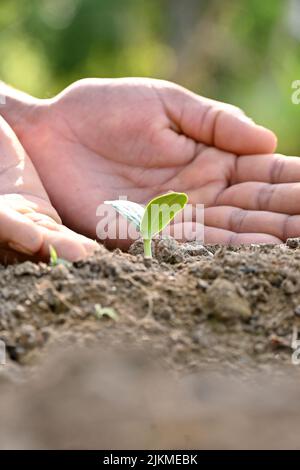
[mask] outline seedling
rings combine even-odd
[[[66,260],[63,259],[58,257],[56,250],[52,245],[49,245],[50,263],[51,266],[54,267],[60,264],[67,266],[69,266],[72,264]]]
[[[153,237],[163,230],[174,218],[176,214],[183,210],[188,201],[188,197],[185,193],[169,192],[153,199],[144,207],[136,203],[127,200],[105,201],[105,204],[109,204],[113,206],[115,210],[134,224],[139,232],[140,232],[144,242],[144,251],[145,257],[152,258],[152,251],[151,244]]]
[[[58,257],[57,253],[55,249],[51,244],[49,247],[50,261],[50,265],[54,267],[55,266],[58,264]]]
[[[107,307],[103,307],[99,304],[95,304],[95,315],[97,319],[101,319],[106,316],[107,317],[115,321],[119,320],[118,319],[118,315],[114,308]]]

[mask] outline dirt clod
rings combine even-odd
[[[236,286],[231,282],[225,279],[215,279],[206,292],[205,307],[205,311],[210,315],[217,319],[226,321],[232,319],[238,318],[241,320],[251,318],[251,311],[249,303],[247,300],[239,295]]]

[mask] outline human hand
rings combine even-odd
[[[60,217],[52,206],[41,182],[29,158],[9,125],[0,116],[0,261],[6,263],[27,259],[44,260],[49,259],[49,245],[53,245],[60,257],[72,261],[83,258],[94,251],[97,246],[95,242],[75,233],[61,225]]]
[[[29,102],[26,119],[14,119],[18,135],[28,151],[54,205],[66,225],[94,238],[97,223],[96,208],[106,199],[115,199],[124,194],[131,200],[143,203],[152,197],[169,189],[186,192],[192,204],[205,204],[205,243],[256,243],[263,242],[278,243],[287,237],[300,235],[299,210],[292,196],[300,192],[300,160],[272,155],[276,145],[276,139],[272,132],[254,124],[237,108],[200,97],[172,83],[148,79],[121,79],[111,80],[90,79],[77,82],[52,100]]]

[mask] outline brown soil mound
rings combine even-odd
[[[276,404],[267,402],[273,389],[268,386],[258,390],[256,385],[250,398],[236,386],[228,385],[226,376],[242,378],[244,383],[257,383],[262,375],[281,378],[292,375],[297,382],[300,367],[291,365],[292,343],[300,326],[300,246],[297,240],[288,241],[287,245],[230,248],[202,246],[196,244],[180,245],[173,240],[155,240],[155,259],[143,260],[141,242],[136,242],[129,254],[108,251],[101,246],[97,255],[87,261],[53,267],[44,264],[36,265],[31,262],[0,268],[0,337],[7,345],[8,365],[0,367],[0,387],[4,405],[0,411],[11,424],[11,434],[7,431],[7,440],[1,446],[46,447],[134,447],[133,442],[142,447],[194,447],[198,441],[203,447],[249,447],[257,445],[259,435],[253,436],[254,420],[258,415],[269,427],[275,419],[282,432],[286,423],[278,418],[281,412],[290,418],[292,394],[296,408],[298,386],[289,386],[284,403],[280,391]],[[104,350],[122,351],[133,347],[143,358],[147,350],[146,383],[136,378],[136,406],[133,392],[128,389],[131,398],[124,398],[121,387],[128,387],[128,373],[122,376],[123,365],[103,368]],[[54,372],[54,386],[48,374],[40,375],[45,363],[57,348],[90,349],[101,344],[101,351],[94,354],[91,360],[83,359],[77,376],[76,367],[78,359],[64,361],[64,354],[54,361],[53,371],[59,363],[65,373]],[[106,400],[122,411],[123,427],[130,421],[129,415],[135,416],[132,438],[121,432],[112,440],[117,424],[116,414],[111,416],[111,431],[106,440],[93,438],[104,414]],[[73,408],[78,425],[83,413],[85,426],[91,431],[68,433],[66,424],[61,435],[54,430],[60,427],[61,413],[53,413],[53,403],[64,403],[67,395],[71,397],[69,382],[78,388],[78,393],[66,411],[66,418]],[[190,398],[186,415],[177,415],[186,395],[192,393],[187,376],[200,383],[211,397]],[[95,390],[103,390],[94,403],[99,411],[93,422],[93,407],[86,408],[86,382],[90,383],[95,376]],[[292,431],[274,441],[274,433],[265,434],[265,446],[289,447],[295,445]],[[154,409],[147,407],[142,422],[138,418],[145,386],[155,397],[156,403]],[[120,388],[120,393],[111,396],[113,386],[103,387],[102,376],[109,377],[119,376],[115,385]],[[229,419],[228,407],[236,419],[230,440],[221,421]],[[45,416],[43,426],[35,417],[44,406],[53,417],[51,424]],[[174,371],[168,379],[160,372],[152,372],[152,363],[160,363],[160,368]],[[28,409],[32,411],[32,424],[26,435],[19,421],[29,418]],[[221,381],[218,385],[206,378],[206,372],[217,374]],[[175,435],[170,432],[175,422],[180,422],[181,430]],[[161,404],[154,389],[164,386]],[[170,411],[160,414],[171,395]],[[151,412],[160,417],[151,428]],[[50,399],[44,389],[54,388]],[[183,389],[178,397],[174,391],[180,385]],[[299,416],[289,420],[292,429]],[[138,434],[139,425],[146,432]],[[221,420],[213,418],[217,411]],[[226,398],[235,396],[228,404]],[[132,441],[139,434],[140,441]],[[33,376],[33,386],[28,382]],[[135,368],[124,366],[124,370]]]

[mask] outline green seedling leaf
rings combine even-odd
[[[118,315],[114,308],[104,307],[103,308],[100,304],[96,304],[95,307],[95,314],[97,319],[101,319],[105,316],[106,316],[115,321],[119,320],[118,319]]]
[[[147,205],[140,226],[140,231],[144,239],[151,240],[154,236],[160,232],[173,220],[177,213],[183,210],[188,200],[186,193],[169,192],[169,193],[159,196],[151,200]]]
[[[124,217],[128,219],[129,221],[133,222],[137,229],[139,230],[140,228],[140,224],[143,217],[145,211],[144,207],[137,203],[126,200],[116,200],[114,201],[106,201],[103,203],[107,204],[112,205],[113,208]]]
[[[49,246],[50,260],[50,265],[53,267],[60,265],[71,266],[71,263],[68,261],[58,257],[57,253],[55,249],[52,245]]]
[[[154,236],[160,232],[173,220],[177,213],[183,210],[188,200],[186,193],[169,192],[168,193],[157,197],[153,199],[147,204],[146,208],[136,203],[127,200],[105,201],[105,204],[109,204],[113,206],[116,211],[135,224],[136,228],[140,231],[144,241],[144,251],[146,257],[152,257],[151,245],[151,241]]]
[[[58,258],[57,253],[55,249],[52,245],[49,246],[50,260],[50,265],[52,266],[56,266],[58,263]]]
[[[183,210],[188,200],[186,193],[169,192],[169,193],[159,196],[151,200],[147,205],[141,222],[140,229],[141,234],[144,240],[144,251],[145,257],[152,258],[152,238],[166,227],[174,218],[176,214]]]

